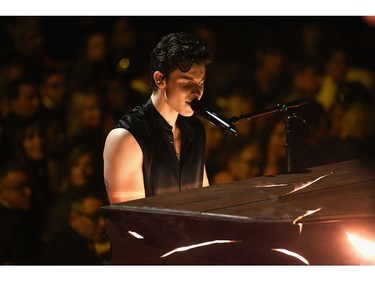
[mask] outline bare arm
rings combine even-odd
[[[143,157],[141,148],[131,133],[124,129],[117,128],[112,130],[108,135],[105,144],[103,153],[104,165],[104,176],[108,197],[111,204],[121,202],[144,198],[145,196],[142,167]]]

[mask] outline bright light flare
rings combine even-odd
[[[361,237],[357,235],[346,232],[347,237],[350,242],[359,253],[365,258],[375,263],[375,241],[372,241]]]
[[[322,176],[321,176],[314,180],[310,181],[306,182],[308,183],[303,183],[300,185],[294,187],[294,190],[291,191],[287,193],[287,195],[297,191],[305,188],[316,182],[329,175],[333,174],[333,172],[330,173]]]
[[[306,259],[302,256],[296,253],[285,249],[278,248],[275,248],[271,249],[271,250],[283,253],[290,256],[294,257],[298,259],[307,265],[310,265],[307,259]]]
[[[144,239],[144,237],[136,232],[132,231],[128,231],[129,234],[138,239]]]
[[[163,258],[173,254],[177,252],[180,252],[187,251],[194,248],[206,246],[214,244],[229,243],[235,243],[242,242],[239,240],[215,240],[213,241],[209,241],[197,244],[195,244],[188,246],[180,247],[168,252],[160,257],[161,258]]]

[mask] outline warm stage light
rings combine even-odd
[[[123,70],[127,69],[128,68],[130,64],[130,60],[128,58],[124,58],[120,60],[118,64],[119,68]]]
[[[348,239],[357,251],[366,259],[370,261],[375,264],[375,241],[372,241],[356,235],[346,232]]]

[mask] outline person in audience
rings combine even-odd
[[[69,207],[68,224],[58,232],[54,234],[48,242],[44,246],[41,256],[41,264],[58,265],[103,265],[108,263],[110,258],[110,243],[108,238],[105,233],[105,217],[100,208],[105,204],[101,198],[94,193],[88,192],[79,192],[73,197]]]
[[[0,171],[0,219],[1,223],[0,232],[0,264],[11,265],[23,265],[38,264],[39,250],[41,245],[41,241],[39,235],[39,228],[34,222],[33,215],[30,211],[32,190],[29,184],[28,174],[21,165],[8,163],[7,167],[1,166]]]

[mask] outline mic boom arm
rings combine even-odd
[[[306,99],[302,100],[298,100],[294,101],[284,104],[277,104],[276,107],[260,111],[256,113],[247,114],[241,115],[238,117],[233,117],[229,118],[229,122],[232,124],[236,124],[241,121],[246,120],[268,114],[278,111],[284,111],[287,109],[292,108],[296,108],[302,105],[309,103],[310,101],[309,99]]]

